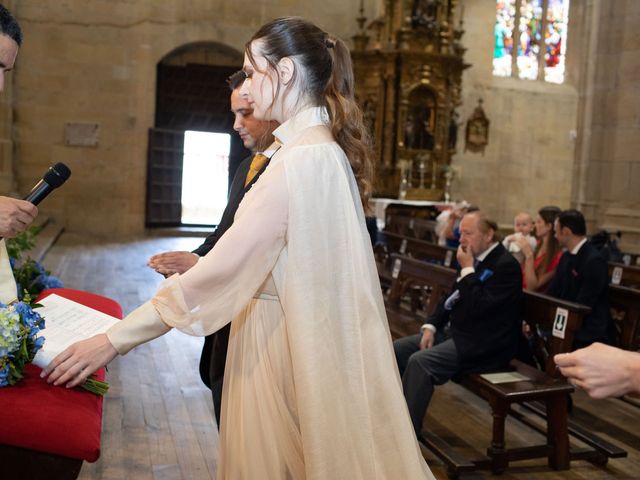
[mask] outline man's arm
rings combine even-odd
[[[478,272],[469,273],[458,282],[461,297],[462,307],[465,311],[459,316],[470,322],[480,322],[489,318],[488,313],[499,305],[505,305],[512,299],[521,294],[522,290],[522,276],[519,264],[515,261],[500,261],[495,265],[491,275],[485,281],[481,281]]]
[[[605,259],[598,254],[590,259],[585,266],[583,273],[583,279],[575,301],[576,302],[593,308],[600,300],[602,295],[603,290],[607,289],[609,280],[608,275],[608,268]]]
[[[205,255],[212,249],[219,239],[218,231],[220,230],[220,224],[213,233],[207,236],[205,240],[199,247],[195,249],[192,253],[200,257]],[[220,223],[222,225],[222,219]]]
[[[444,304],[447,298],[445,296],[438,304],[433,314],[427,318],[426,323],[421,326],[422,337],[420,343],[420,349],[430,348],[434,344],[436,331],[445,327],[449,320],[449,315],[450,311],[444,308]]]

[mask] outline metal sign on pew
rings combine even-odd
[[[623,273],[623,268],[618,266],[614,268],[613,268],[611,280],[611,283],[615,285],[620,285]]]
[[[396,259],[394,263],[393,269],[392,272],[392,277],[393,279],[397,279],[399,275],[401,268],[401,263],[402,263],[400,259]]]
[[[563,308],[558,307],[556,310],[555,319],[554,319],[552,335],[555,337],[563,339],[565,338],[565,332],[567,324],[567,321],[569,314],[568,310]]]

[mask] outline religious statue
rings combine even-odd
[[[417,105],[412,109],[407,118],[405,125],[405,148],[423,150],[433,150],[434,146],[434,137],[432,125],[432,108],[422,105]]]
[[[437,20],[438,0],[413,0],[411,20],[413,28],[420,28],[420,27],[435,31],[437,28]]]
[[[458,131],[459,125],[458,121],[459,117],[458,113],[456,111],[452,111],[449,127],[448,146],[449,150],[456,150]]]
[[[485,148],[488,143],[489,129],[490,122],[486,115],[482,106],[483,100],[479,98],[478,105],[467,122],[465,140],[465,151],[470,150],[473,152],[480,152],[484,153]]]

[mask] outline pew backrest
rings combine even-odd
[[[404,215],[392,214],[386,215],[385,226],[385,231],[401,235],[407,237],[419,239],[433,243],[437,243],[437,239],[436,230],[437,222],[434,220],[412,217]]]
[[[533,347],[536,358],[545,372],[550,376],[559,377],[553,358],[554,354],[571,352],[575,334],[580,327],[585,316],[592,310],[587,306],[563,300],[541,293],[524,290],[524,302],[523,315],[525,322],[529,325],[533,338]]]
[[[612,319],[612,336],[615,345],[621,348],[632,351],[637,351],[640,347],[640,290],[628,287],[610,284],[609,287],[609,303]]]
[[[411,289],[420,289],[423,295],[423,304],[420,309],[428,316],[434,312],[437,305],[443,296],[448,294],[458,274],[453,269],[434,264],[421,261],[408,257],[396,254],[391,254],[392,286],[387,301],[392,305],[399,305],[404,295],[408,294]]]
[[[613,285],[619,285],[637,289],[640,289],[640,266],[630,266],[619,263],[609,262],[608,266],[609,270],[609,282]]]
[[[454,264],[456,256],[456,250],[452,248],[441,246],[434,243],[409,237],[391,232],[383,231],[383,237],[388,253],[395,253],[431,263],[436,263],[446,267],[450,267]]]

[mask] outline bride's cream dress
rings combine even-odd
[[[273,132],[281,146],[265,172],[244,197],[232,226],[207,255],[185,274],[167,279],[155,297],[108,332],[110,340],[121,353],[174,327],[193,335],[207,335],[232,322],[223,393],[218,480],[324,479],[328,480],[433,479],[420,453],[402,393],[378,279],[357,187],[346,157],[326,127],[326,111],[320,107],[303,111]]]

